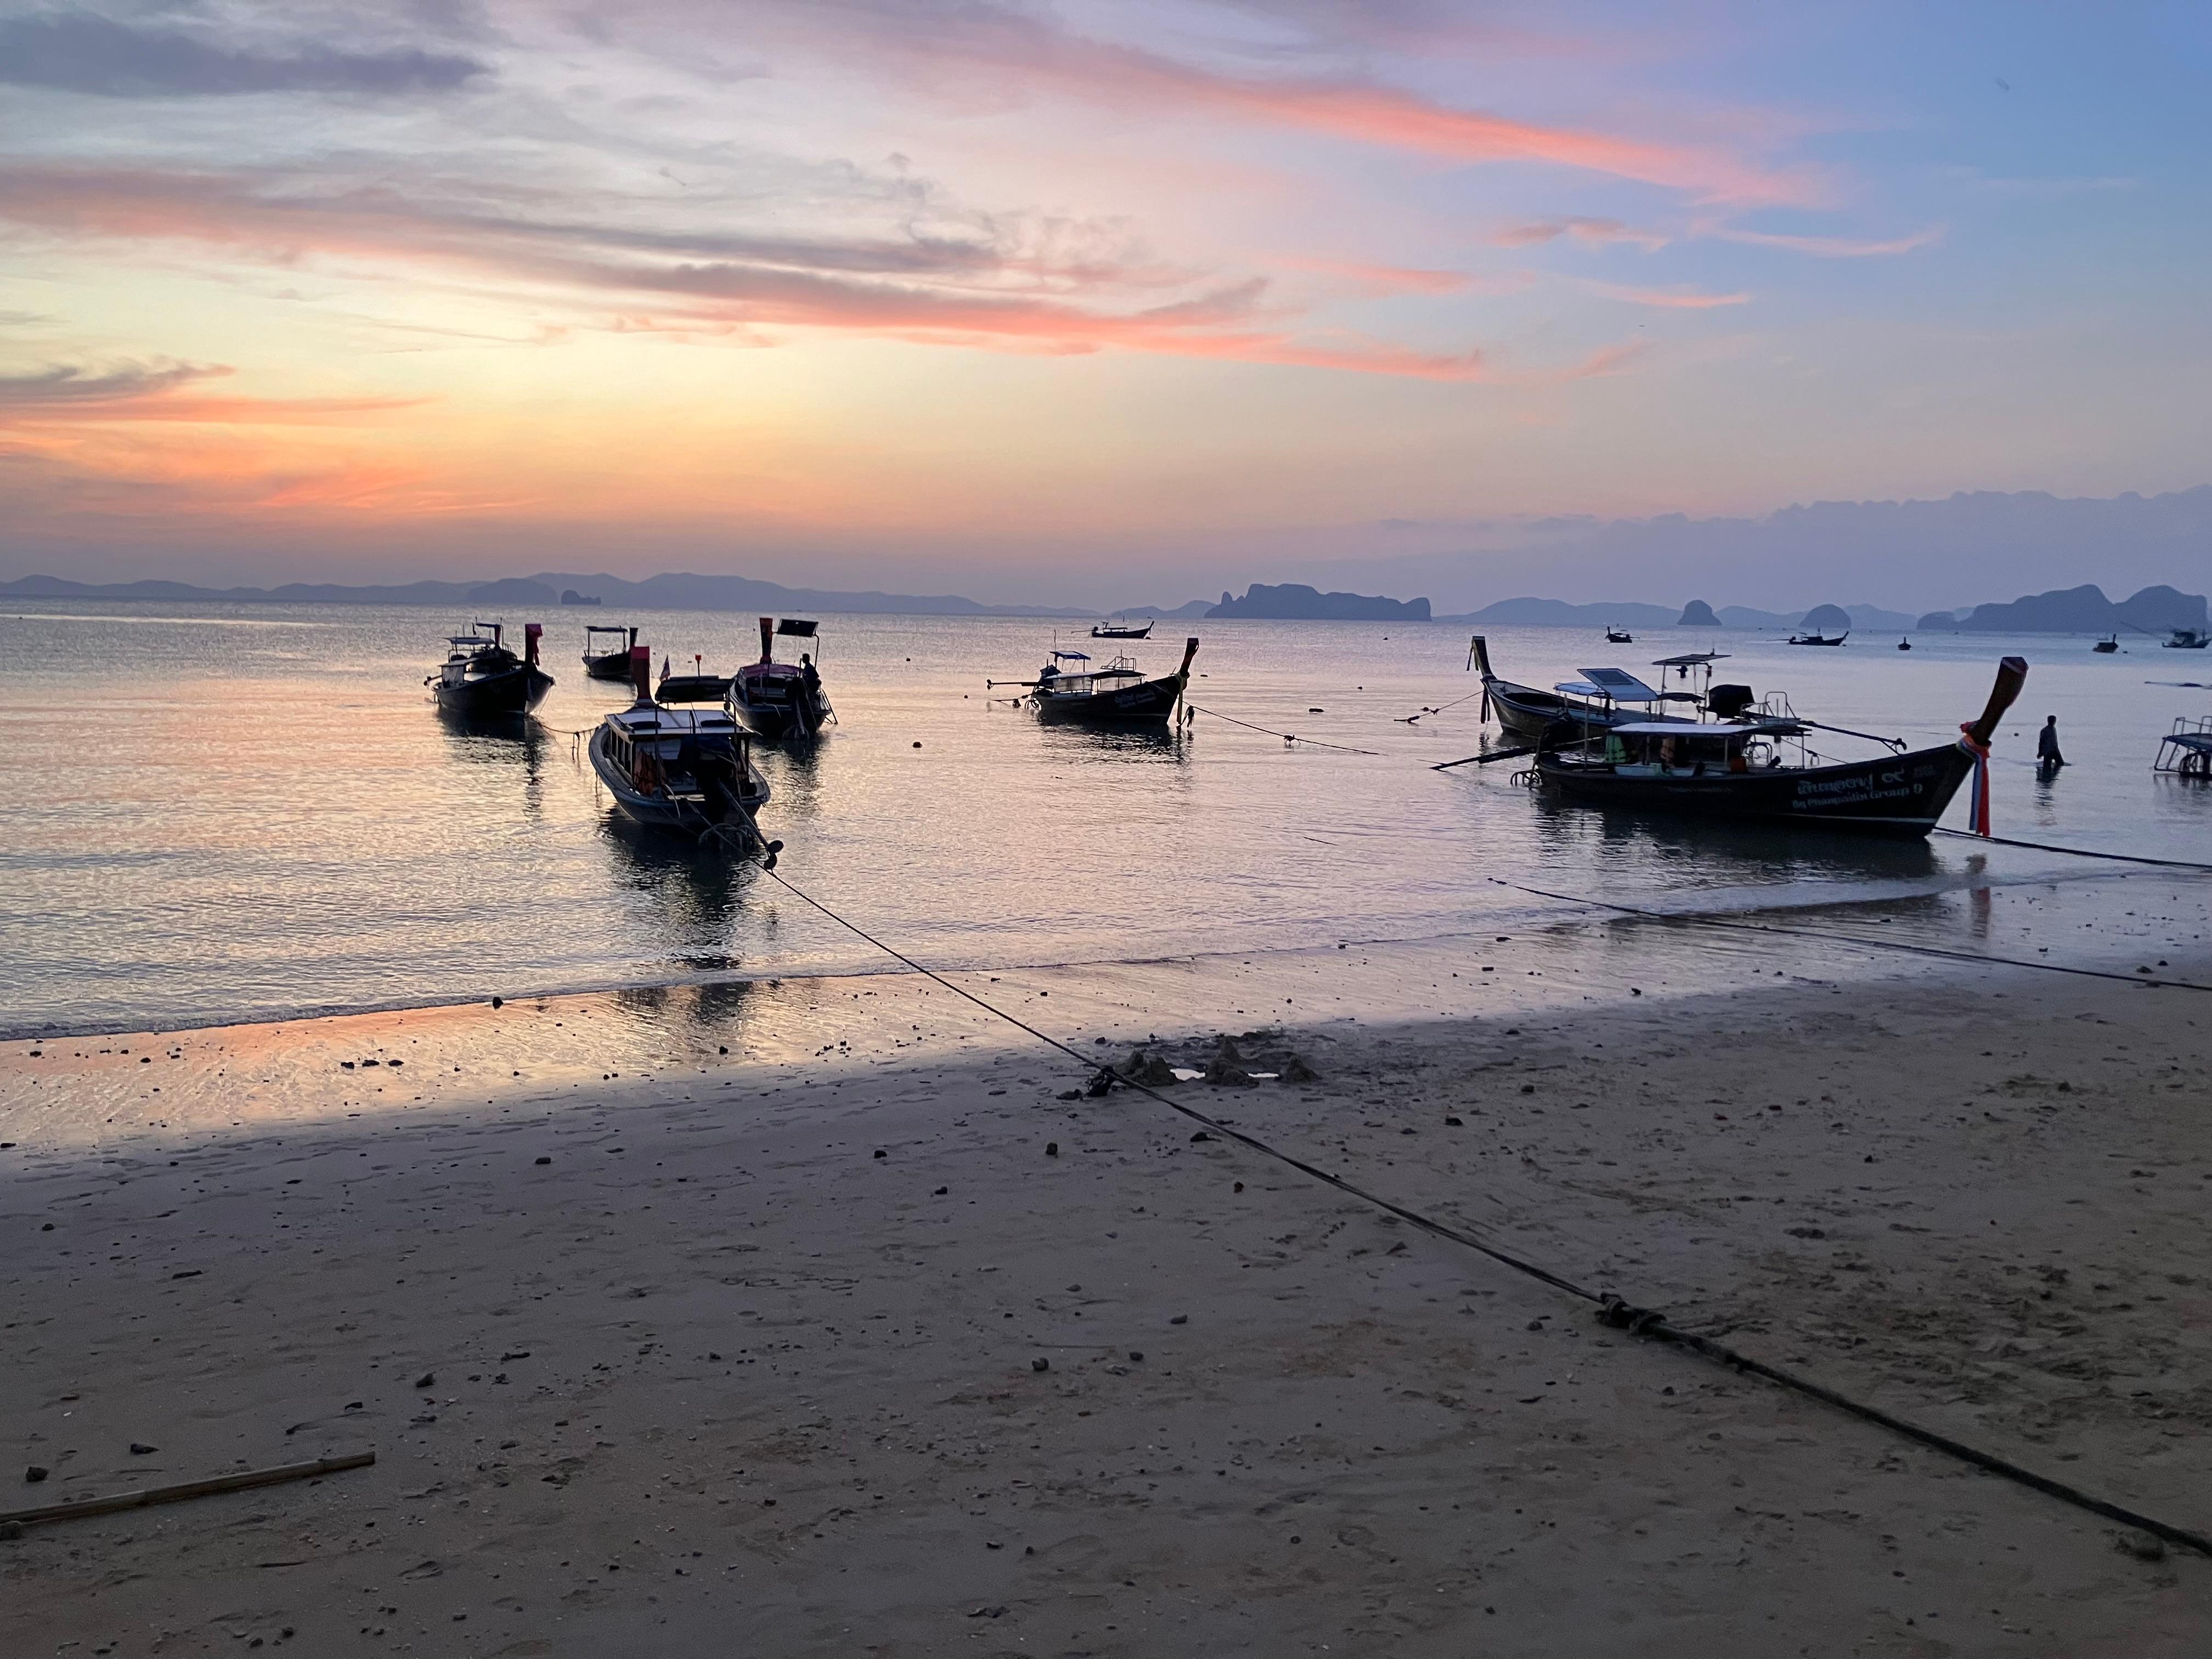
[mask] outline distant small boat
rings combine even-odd
[[[2116,653],[2119,649],[2117,635],[2115,633],[2096,641],[2093,647],[2094,653],[2106,654]]]
[[[1087,667],[1091,659],[1084,653],[1053,651],[1034,682],[987,682],[987,690],[1001,684],[1029,687],[1032,691],[1028,702],[1041,720],[1109,729],[1167,723],[1184,694],[1199,640],[1188,637],[1182,663],[1175,673],[1147,680],[1130,657],[1117,657],[1103,668]]]
[[[1132,625],[1122,617],[1115,617],[1091,628],[1091,636],[1097,639],[1142,640],[1148,637],[1156,623],[1157,618],[1146,620],[1141,626]]]
[[[1909,638],[1901,638],[1896,648],[1900,651],[1910,651],[1913,648]]]
[[[587,751],[594,773],[625,817],[644,826],[690,833],[702,841],[720,832],[732,836],[738,846],[758,846],[771,869],[782,844],[764,837],[754,815],[770,800],[771,787],[751,760],[749,738],[724,709],[670,708],[649,695],[650,652],[643,646],[634,649],[632,665],[636,699],[628,708],[608,713],[591,735]]]
[[[630,678],[630,652],[636,643],[637,628],[608,625],[586,625],[586,639],[582,660],[587,677],[599,680],[624,681]],[[613,642],[605,649],[599,648],[598,637],[601,635],[611,636]]]
[[[449,653],[437,672],[426,678],[441,712],[472,720],[524,714],[535,708],[556,683],[538,664],[542,625],[534,623],[526,625],[526,655],[519,659],[504,644],[502,623],[472,623],[470,633],[448,637]]]
[[[2163,642],[2166,648],[2203,649],[2212,644],[2212,634],[2201,629],[2185,628],[2172,628],[2169,639]]]
[[[1851,630],[1846,629],[1844,634],[1831,638],[1818,631],[1791,636],[1787,642],[1793,646],[1825,647],[1840,647],[1845,642]]]
[[[1604,632],[1607,643],[1623,644],[1633,642],[1633,635],[1629,632],[1619,629],[1608,625]]]
[[[758,737],[772,741],[787,737],[811,738],[819,735],[824,725],[836,720],[811,653],[803,653],[798,665],[774,659],[774,641],[779,637],[803,639],[817,642],[817,624],[812,620],[759,618],[762,652],[758,661],[740,666],[729,681],[726,706],[731,715]]]

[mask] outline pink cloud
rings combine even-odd
[[[1698,310],[1747,304],[1753,296],[1748,293],[1712,294],[1679,289],[1652,289],[1595,282],[1583,284],[1590,291],[1602,296],[1628,303],[1662,308]]]
[[[1671,238],[1661,233],[1637,228],[1616,219],[1577,216],[1554,221],[1529,222],[1504,228],[1490,239],[1497,246],[1522,247],[1546,244],[1564,236],[1590,245],[1629,244],[1653,252],[1668,246]]]
[[[1945,234],[1945,227],[1935,226],[1908,236],[1884,240],[1872,240],[1839,237],[1779,234],[1723,228],[1710,228],[1702,233],[1718,240],[1800,252],[1823,258],[1844,258],[1900,255],[1933,244]]]
[[[1464,163],[1527,162],[1555,165],[1681,190],[1701,200],[1748,204],[1804,204],[1821,197],[1822,185],[1809,171],[1771,169],[1710,143],[1626,136],[1585,127],[1541,124],[1447,105],[1402,88],[1346,76],[1270,76],[1200,66],[1155,51],[1081,34],[1046,16],[981,0],[941,7],[917,7],[901,0],[808,0],[808,4],[771,11],[757,20],[763,28],[842,60],[869,55],[888,62],[905,88],[958,97],[970,107],[988,110],[1047,90],[1122,110],[1137,104],[1221,112],[1247,120]]]

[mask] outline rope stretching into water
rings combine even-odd
[[[1371,751],[1322,741],[1263,727],[1191,702],[1189,708],[1217,719],[1268,735],[1277,736],[1286,741],[1370,757],[1377,757],[1377,751]]]
[[[1670,913],[1551,891],[1497,878],[1490,878],[1492,884],[1558,901],[1613,911],[1668,924],[1808,938],[1988,966],[2008,966],[2113,981],[2139,986],[2212,991],[2212,986],[2152,976],[1953,950],[1831,930],[1728,921],[1707,915]]]
[[[1232,1127],[1146,1084],[1121,1077],[1084,1054],[951,981],[835,911],[772,869],[763,871],[791,894],[896,961],[1093,1072],[1098,1093],[1117,1082],[1216,1133],[1449,1243],[1455,1243],[1571,1296],[1598,1306],[1601,1322],[1632,1336],[1663,1342],[1767,1381],[2084,1510],[2212,1558],[2212,1537],[2133,1511],[1742,1353],[1720,1342],[1680,1328],[1659,1312],[1634,1307],[1615,1294],[1599,1292],[1474,1236],[1468,1231],[1405,1206]]]

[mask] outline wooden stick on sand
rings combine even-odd
[[[0,1513],[0,1527],[40,1523],[88,1515],[102,1514],[290,1481],[373,1465],[376,1454],[371,1450],[101,1497]]]

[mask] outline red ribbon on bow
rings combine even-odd
[[[1989,745],[1977,741],[1972,734],[1972,726],[1961,724],[1960,745],[1972,757],[1974,768],[1969,802],[1969,832],[1987,838],[1992,836],[1990,815],[1989,762],[1991,751]]]

